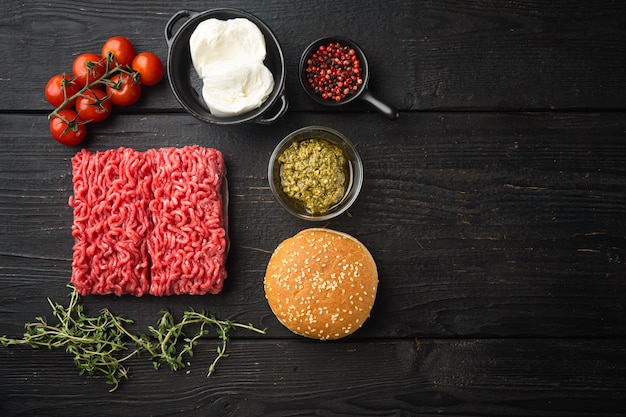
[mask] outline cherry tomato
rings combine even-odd
[[[112,108],[112,104],[105,92],[98,89],[89,89],[76,99],[76,110],[79,116],[83,121],[96,123],[105,120],[110,115]]]
[[[102,58],[107,58],[107,54],[111,53],[118,64],[122,66],[126,66],[130,67],[135,56],[135,50],[133,45],[127,38],[120,36],[115,36],[110,38],[104,43],[101,54]]]
[[[85,139],[87,132],[86,126],[74,110],[64,109],[59,111],[58,110],[58,115],[53,116],[50,122],[50,131],[53,137],[59,142],[65,145],[72,146],[78,145]]]
[[[106,60],[103,60],[101,57],[94,53],[83,53],[75,58],[72,68],[74,75],[76,79],[76,83],[83,87],[89,83],[91,83],[104,75],[107,69]]]
[[[154,54],[150,52],[141,52],[135,56],[132,62],[132,69],[140,73],[140,81],[142,85],[151,86],[155,85],[162,79],[164,72],[163,64],[159,58]]]
[[[111,84],[107,84],[106,90],[113,104],[120,106],[128,106],[133,104],[138,101],[141,96],[141,86],[139,82],[135,80],[133,76],[125,73],[119,73],[110,78]]]
[[[56,108],[62,105],[66,98],[72,97],[74,95],[80,90],[80,86],[73,81],[71,76],[64,74],[56,74],[48,82],[45,88],[45,97],[50,104]],[[75,101],[73,100],[68,102],[64,108],[72,107]]]

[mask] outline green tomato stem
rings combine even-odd
[[[139,75],[136,71],[128,70],[122,66],[116,63],[112,68],[111,65],[114,61],[112,53],[108,53],[106,58],[106,66],[107,70],[104,74],[93,81],[89,82],[76,93],[69,97],[66,96],[67,93],[65,88],[64,91],[65,100],[59,106],[48,115],[49,120],[56,116],[68,124],[71,122],[59,115],[59,111],[64,109],[66,105],[81,96],[86,97],[85,92],[94,87],[102,84],[109,85],[111,77],[119,73],[124,73],[130,75],[136,80],[138,79]],[[62,77],[65,81],[65,72]]]

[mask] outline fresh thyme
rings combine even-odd
[[[183,314],[181,321],[177,322],[169,311],[161,310],[162,315],[156,326],[149,326],[149,335],[132,333],[127,328],[133,321],[113,314],[106,308],[101,310],[99,316],[88,316],[79,302],[79,294],[73,287],[67,308],[48,299],[54,316],[59,323],[51,326],[44,317],[36,317],[36,322],[26,323],[23,338],[19,339],[0,337],[0,342],[5,346],[28,345],[34,348],[63,348],[74,357],[74,361],[81,374],[102,374],[113,387],[109,391],[114,392],[119,386],[121,380],[128,378],[127,361],[138,354],[148,353],[156,370],[164,363],[174,371],[185,368],[185,358],[193,356],[193,350],[200,338],[208,334],[212,327],[221,341],[217,348],[217,354],[208,369],[207,377],[213,374],[219,360],[227,356],[226,350],[230,330],[241,328],[258,333],[265,334],[264,330],[259,329],[250,324],[243,324],[225,320],[219,320],[212,315],[188,309]],[[196,332],[190,337],[186,336],[184,330],[193,325]]]

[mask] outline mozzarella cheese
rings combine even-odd
[[[274,87],[273,75],[263,62],[266,56],[266,48],[264,36],[258,27],[248,19],[242,18],[223,20],[212,18],[201,22],[192,33],[189,43],[192,62],[198,75],[203,81],[202,96],[212,114],[218,117],[234,116],[260,107],[269,96]]]

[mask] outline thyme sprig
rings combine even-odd
[[[48,323],[45,317],[36,317],[35,322],[25,323],[25,332],[21,340],[4,336],[0,337],[0,342],[5,346],[28,345],[33,348],[64,349],[74,357],[74,362],[79,369],[80,374],[102,374],[112,386],[110,392],[116,391],[122,379],[127,379],[129,371],[126,362],[137,354],[145,353],[150,356],[156,370],[163,364],[168,365],[175,372],[185,367],[187,357],[192,357],[194,348],[200,338],[208,334],[212,327],[221,341],[217,348],[217,354],[208,369],[207,377],[213,374],[219,360],[227,356],[226,349],[230,331],[239,328],[262,334],[266,332],[249,324],[243,324],[227,320],[221,320],[204,312],[197,312],[192,309],[185,310],[179,323],[169,311],[163,310],[156,326],[148,326],[149,334],[135,334],[126,328],[134,321],[113,314],[108,308],[102,309],[97,317],[85,314],[83,305],[79,304],[79,293],[72,287],[67,307],[47,299],[58,322],[55,326]],[[187,336],[184,330],[193,325],[195,332],[191,337]]]

